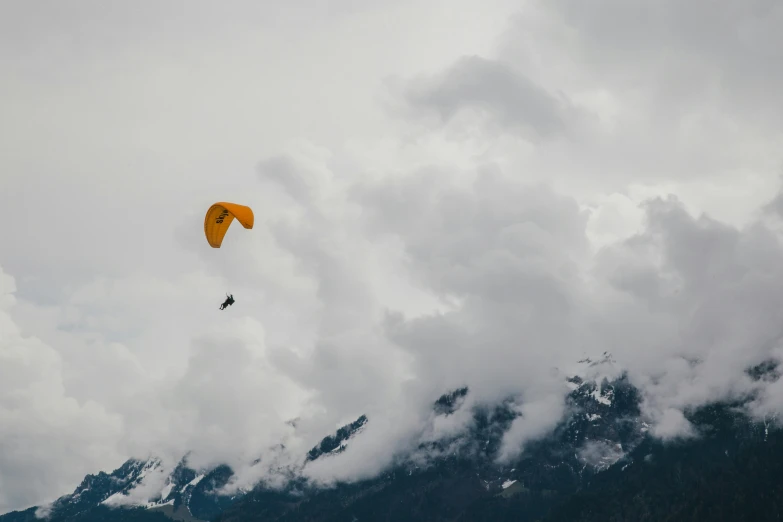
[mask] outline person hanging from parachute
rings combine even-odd
[[[254,214],[250,207],[233,203],[225,202],[219,202],[210,206],[205,216],[204,225],[204,232],[207,240],[211,247],[216,248],[220,248],[226,233],[233,220],[236,218],[245,229],[252,229],[254,222]],[[232,294],[226,294],[226,300],[220,305],[220,310],[224,310],[227,306],[231,306],[235,302]]]
[[[226,294],[227,297],[225,301],[221,304],[220,309],[220,310],[224,310],[227,306],[231,306],[235,302],[233,296],[233,294],[229,295],[230,294]]]

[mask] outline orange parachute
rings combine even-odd
[[[254,214],[250,207],[233,203],[225,202],[219,202],[212,205],[208,210],[205,217],[204,226],[204,232],[207,240],[213,248],[220,248],[225,234],[235,217],[245,229],[252,229],[254,222]]]

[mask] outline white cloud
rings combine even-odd
[[[583,461],[592,466],[602,469],[610,466],[625,455],[620,445],[600,440],[592,440],[586,442],[579,452],[579,456]]]
[[[743,370],[768,358],[780,359],[783,259],[775,205],[759,212],[778,190],[781,153],[775,118],[781,109],[775,55],[779,9],[771,2],[692,4],[602,1],[590,10],[571,0],[519,3],[460,1],[456,4],[370,3],[359,9],[314,2],[293,6],[239,1],[230,13],[197,1],[188,13],[101,7],[93,19],[74,9],[44,17],[33,7],[4,5],[0,14],[0,56],[10,71],[0,90],[4,118],[0,118],[1,204],[10,218],[0,253],[0,427],[0,482],[0,511],[42,503],[72,489],[85,473],[111,468],[130,455],[159,454],[172,462],[191,449],[194,467],[226,461],[241,473],[234,487],[246,487],[281,463],[301,464],[301,457],[326,434],[365,413],[371,421],[342,454],[306,466],[306,474],[321,483],[369,477],[422,441],[453,435],[471,424],[466,412],[434,419],[429,407],[440,394],[467,384],[469,405],[514,397],[522,414],[503,442],[506,458],[554,426],[563,411],[563,374],[581,355],[611,352],[643,392],[645,413],[656,422],[653,432],[668,438],[690,433],[682,412],[705,401],[757,392],[755,412],[771,416],[783,407],[780,383],[751,381]],[[254,230],[232,228],[222,249],[210,249],[202,236],[203,212],[217,199],[250,204],[257,214]],[[216,310],[225,291],[236,295],[234,307]],[[287,451],[271,452],[283,440]]]
[[[693,428],[689,421],[685,418],[682,412],[673,408],[669,408],[664,411],[653,429],[653,434],[658,437],[664,440],[679,438],[688,438],[695,435]]]
[[[38,338],[22,334],[9,314],[13,307],[14,279],[0,270],[0,300],[3,304],[0,314],[0,481],[4,485],[0,498],[0,511],[50,500],[60,491],[70,489],[87,474],[108,463],[119,463],[122,456],[116,450],[113,443],[122,436],[122,418],[101,404],[100,396],[79,401],[67,393],[63,381],[63,359],[57,350]],[[54,462],[56,473],[50,473]]]
[[[549,433],[562,418],[565,411],[565,405],[561,394],[551,393],[539,399],[533,398],[520,405],[517,410],[520,415],[513,422],[509,430],[504,437],[498,460],[502,462],[506,462],[518,456],[524,449],[526,442],[540,438]]]

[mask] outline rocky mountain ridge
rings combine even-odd
[[[164,472],[159,459],[129,460],[114,472],[87,476],[72,494],[63,496],[45,510],[33,508],[0,516],[0,522],[27,522],[45,514],[51,522],[103,520],[181,520],[187,522],[215,520],[226,521],[263,520],[291,521],[374,520],[500,520],[510,516],[515,520],[540,520],[592,485],[592,479],[610,471],[617,474],[638,464],[638,449],[653,443],[646,433],[649,427],[640,416],[640,396],[608,353],[595,360],[580,360],[581,375],[572,375],[567,379],[571,390],[567,398],[568,413],[549,436],[528,444],[526,450],[510,464],[500,465],[496,460],[502,439],[519,413],[510,399],[494,405],[471,405],[472,424],[466,431],[449,440],[421,443],[419,450],[440,456],[425,462],[402,457],[376,478],[326,489],[317,487],[294,475],[281,490],[260,485],[231,495],[220,494],[234,473],[227,465],[199,471],[187,467],[187,455],[167,477],[155,476]],[[359,436],[372,419],[362,416],[324,439],[307,453],[306,462],[333,457],[346,450],[352,438]],[[470,390],[466,387],[444,394],[432,404],[435,415],[449,416],[463,408]],[[132,504],[134,492],[152,483],[162,486]],[[777,370],[773,368],[756,369],[766,375]]]

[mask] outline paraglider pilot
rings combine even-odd
[[[234,302],[233,294],[231,295],[227,294],[227,297],[225,301],[221,304],[220,309],[221,310],[223,310],[228,306],[232,305]]]

